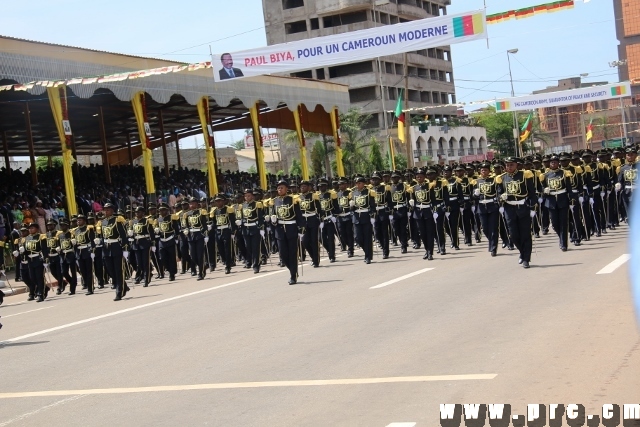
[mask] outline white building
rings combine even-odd
[[[441,125],[431,126],[423,132],[416,126],[411,126],[409,131],[415,166],[425,166],[438,163],[443,164],[448,164],[462,162],[468,162],[493,158],[493,152],[488,152],[487,145],[486,129],[482,127],[471,127],[467,126],[451,127]]]

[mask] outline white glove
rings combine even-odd
[[[500,196],[500,197],[502,201],[506,201],[508,200],[508,196],[507,193],[502,193]]]
[[[409,205],[412,207],[416,206],[415,205],[415,200],[411,199],[409,201]]]
[[[271,215],[271,222],[275,223],[273,224],[277,223],[277,216],[275,215]]]
[[[204,240],[205,244],[208,243],[209,239],[209,237],[205,237]],[[153,248],[152,246],[152,250],[154,253],[156,248],[154,246]]]
[[[622,187],[621,183],[616,183],[615,186],[615,190],[617,191],[619,191],[623,188]]]
[[[304,236],[304,234],[300,233],[298,233],[299,239],[301,242]]]
[[[594,202],[594,198],[589,198],[589,203],[592,205],[594,205],[595,201]]]
[[[583,196],[579,196],[579,202],[582,204],[584,202],[584,198]]]
[[[543,200],[543,198],[541,197],[539,198],[538,199],[538,204],[542,204]]]
[[[319,227],[321,231],[324,227],[324,222],[321,222],[319,226]]]
[[[213,227],[210,223],[208,226],[207,224],[207,230],[210,231],[211,231]]]
[[[56,247],[56,249],[55,250],[59,253],[62,251],[61,248],[62,247]]]
[[[21,254],[25,252],[25,248],[22,246],[20,246],[19,249],[19,251]]]
[[[71,241],[72,245],[73,245],[75,246],[77,242],[75,238],[74,240],[72,237]]]
[[[264,239],[265,235],[265,231],[264,230],[260,230],[259,232],[262,238],[263,237]],[[321,225],[322,227],[322,224]]]
[[[270,216],[268,215],[266,215],[265,218],[264,218],[266,222],[270,222]]]
[[[437,212],[434,212],[433,215],[434,220],[437,220],[438,216],[439,216]]]
[[[450,212],[445,212],[445,217],[448,219],[450,216]]]
[[[242,220],[236,220],[235,222],[237,226],[241,226],[242,224]]]
[[[333,223],[336,223],[337,221],[337,219],[336,218],[332,216],[331,218],[330,218]]]
[[[184,229],[183,232],[184,235],[188,235],[189,234],[189,230],[188,229]]]
[[[609,190],[608,189],[606,193],[607,195],[607,196],[611,194],[611,191]]]
[[[5,270],[0,270],[0,277],[4,276],[5,277],[6,277],[6,273]]]
[[[134,234],[133,230],[128,230],[127,233],[129,237],[130,235],[130,237],[134,235]]]
[[[352,200],[349,201],[349,206],[352,207],[356,206],[355,205],[355,202]]]
[[[90,256],[92,260],[95,259],[95,254],[93,253],[91,253]]]
[[[130,242],[134,242],[134,239],[132,238],[128,238],[129,243]]]
[[[17,258],[20,254],[20,252],[18,251],[13,251],[13,256]]]
[[[472,213],[475,213],[476,208],[474,207],[476,206],[473,206],[471,207]]]
[[[129,256],[129,252],[127,251],[123,251],[123,258],[128,258]]]
[[[547,195],[550,194],[550,189],[549,187],[545,187],[543,191],[543,193]]]
[[[157,226],[155,229],[154,227],[154,232],[155,234],[159,234],[160,232],[160,230]]]
[[[535,210],[531,210],[530,212],[530,216],[531,218],[535,218],[536,214],[536,211]]]
[[[235,239],[235,234],[232,234],[231,236],[231,240],[234,241]]]
[[[370,221],[373,226],[375,223],[375,218],[371,218]]]
[[[96,238],[95,237],[94,242],[96,245],[100,245],[101,244],[101,240],[100,238]]]
[[[602,198],[604,198],[606,193],[604,192],[600,192],[601,199]]]
[[[464,208],[462,207],[460,207],[460,212],[463,213],[464,212]]]
[[[45,263],[43,264],[44,268],[48,270],[49,268],[49,263]]]
[[[499,210],[500,214],[504,214],[505,209],[503,208],[505,207],[500,207]]]
[[[481,193],[479,189],[474,189],[474,196],[478,197],[482,194]]]

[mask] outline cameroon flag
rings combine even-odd
[[[593,119],[591,119],[587,127],[586,137],[586,141],[588,142],[591,141],[591,140],[593,136],[593,123],[592,125]]]
[[[523,125],[521,129],[520,136],[520,144],[522,144],[530,135],[532,131],[532,117],[533,113],[530,113],[526,121]]]
[[[398,121],[398,137],[404,144],[405,140],[405,132],[404,128],[405,122],[405,115],[402,111],[403,95],[403,89],[401,89],[400,94],[398,98],[395,110],[395,116]]]

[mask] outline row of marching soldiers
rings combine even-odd
[[[535,236],[548,233],[550,224],[558,236],[560,250],[566,251],[570,241],[576,246],[619,225],[621,219],[627,218],[632,195],[637,185],[637,149],[629,146],[622,156],[605,149],[596,153],[586,151],[522,159],[513,157],[488,163],[408,170],[404,172],[374,172],[369,179],[357,175],[351,183],[343,178],[331,183],[325,179],[318,179],[315,190],[311,182],[290,183],[283,180],[265,196],[260,190],[248,189],[232,200],[220,193],[209,202],[192,198],[182,203],[180,211],[172,214],[167,204],[150,205],[148,213],[140,206],[126,216],[108,202],[99,217],[78,215],[70,220],[48,221],[46,230],[39,230],[37,222],[24,226],[14,242],[14,252],[19,270],[18,275],[29,287],[29,299],[45,300],[49,291],[44,282],[58,281],[58,295],[69,285],[69,294],[75,294],[77,285],[76,271],[88,296],[94,293],[95,286],[102,289],[109,280],[119,301],[130,290],[125,279],[148,286],[153,265],[157,279],[175,280],[179,262],[182,275],[188,270],[200,281],[221,262],[227,275],[239,260],[255,273],[277,252],[279,265],[289,269],[289,284],[297,284],[299,263],[309,256],[312,267],[319,267],[322,247],[326,251],[330,264],[336,261],[337,244],[353,258],[356,245],[364,251],[364,263],[370,264],[379,246],[383,260],[389,257],[390,242],[400,245],[401,253],[406,253],[411,240],[414,249],[425,248],[424,259],[433,261],[434,251],[445,256],[448,236],[450,248],[458,250],[462,239],[468,245],[480,242],[482,233],[488,239],[488,251],[495,257],[500,239],[504,248],[520,251],[519,264],[528,269]]]

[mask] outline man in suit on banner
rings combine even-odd
[[[223,67],[219,71],[219,79],[221,80],[232,79],[238,77],[244,77],[243,72],[238,68],[233,68],[233,61],[232,57],[230,53],[223,53],[221,56],[221,62]]]

